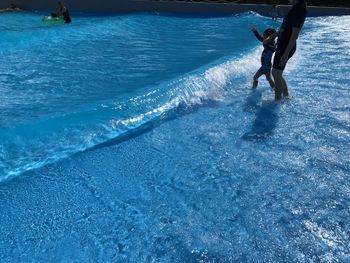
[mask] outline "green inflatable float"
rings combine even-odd
[[[49,16],[45,16],[42,20],[45,24],[50,25],[62,24],[66,22],[65,21],[62,17],[55,17]]]

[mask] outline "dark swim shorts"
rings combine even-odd
[[[274,57],[273,64],[273,68],[281,70],[284,70],[286,65],[282,66],[279,66],[280,61],[284,53],[285,49],[277,49],[277,50]],[[287,62],[294,54],[296,50],[296,46],[294,46],[290,52],[288,56],[288,58]]]

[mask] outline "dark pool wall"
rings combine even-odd
[[[269,15],[271,7],[270,5],[237,4],[219,3],[209,3],[165,1],[149,0],[75,0],[63,0],[63,1],[71,11],[100,11],[104,12],[108,11],[115,12],[161,12],[184,13],[217,14],[232,14],[249,11],[254,11],[263,15]],[[47,0],[0,0],[0,8],[8,7],[11,4],[15,4],[24,9],[31,10],[51,10],[56,8],[57,4],[56,0],[51,1]],[[309,16],[338,15],[350,15],[350,8],[336,8],[314,7],[309,7]],[[280,6],[281,13],[286,13],[290,7],[288,6]]]

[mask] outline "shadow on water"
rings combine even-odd
[[[100,148],[109,147],[120,143],[139,136],[148,132],[149,132],[155,128],[158,127],[164,123],[171,121],[183,116],[196,113],[197,112],[204,107],[215,108],[220,107],[220,102],[213,100],[203,100],[201,103],[193,106],[189,106],[185,104],[182,104],[166,112],[155,118],[150,120],[136,128],[131,128],[126,132],[104,142],[87,149],[82,152],[92,151]]]
[[[255,118],[250,131],[244,134],[242,137],[243,140],[257,142],[263,141],[271,137],[277,124],[278,120],[278,113],[277,115],[278,104],[274,101],[262,101],[262,92],[259,90],[254,90],[247,98],[244,107],[244,111],[253,113],[255,114]]]

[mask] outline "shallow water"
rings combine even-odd
[[[181,24],[182,31],[185,23],[192,31],[194,22],[210,23],[215,30],[206,33],[215,35],[224,27],[222,40],[211,42],[215,56],[207,60],[202,51],[188,61],[188,68],[174,67],[177,76],[163,74],[155,85],[146,85],[129,92],[117,91],[118,97],[109,101],[110,92],[102,101],[95,98],[96,115],[84,103],[72,115],[51,109],[55,117],[30,116],[26,121],[21,122],[22,114],[17,119],[24,131],[31,127],[46,127],[42,133],[33,132],[32,137],[46,145],[54,138],[67,141],[69,152],[60,144],[53,152],[56,156],[63,151],[67,155],[90,146],[94,149],[26,173],[0,185],[0,251],[6,261],[69,261],[73,258],[79,262],[93,261],[104,262],[344,262],[350,261],[350,210],[350,113],[350,70],[348,63],[350,38],[347,33],[350,17],[308,18],[300,37],[298,51],[290,62],[286,74],[292,97],[291,101],[275,104],[267,82],[261,78],[257,91],[250,90],[251,78],[259,66],[260,46],[245,26],[252,23],[265,28],[271,20],[251,14],[234,17],[214,18],[183,18],[156,16],[131,16],[137,19],[153,20],[162,19],[162,24],[148,23],[158,27],[170,21],[166,28]],[[91,127],[100,131],[91,144],[74,144],[81,141],[74,136],[74,127],[82,137],[91,132]],[[159,64],[180,65],[181,52],[170,59],[166,58]],[[51,152],[42,147],[44,155],[36,154],[38,164],[44,164]],[[4,127],[8,135],[20,128],[12,124]],[[35,150],[25,155],[16,154],[24,164]],[[8,140],[5,144],[15,145],[26,140]],[[23,166],[7,161],[6,169]],[[242,34],[228,34],[225,42],[227,31],[239,29]],[[72,125],[70,129],[62,129],[60,123]],[[122,105],[118,110],[114,111],[112,105]],[[66,107],[75,109],[73,102]],[[103,23],[104,18],[93,18]],[[116,17],[124,20],[130,16]],[[181,39],[174,36],[173,41]]]
[[[48,26],[40,21],[42,14],[19,13],[1,15],[0,80],[1,92],[0,115],[1,159],[0,163],[1,179],[12,176],[91,147],[126,132],[134,127],[146,122],[170,109],[176,108],[180,102],[188,104],[184,97],[191,100],[198,95],[192,93],[201,92],[204,96],[208,89],[220,95],[224,83],[218,83],[217,87],[198,87],[198,81],[205,82],[201,77],[196,78],[196,74],[201,74],[207,69],[217,65],[218,61],[240,56],[245,52],[249,52],[257,44],[247,29],[241,25],[252,24],[266,25],[267,21],[255,15],[244,15],[235,17],[209,18],[174,17],[154,15],[132,15],[101,17],[77,16],[71,25]],[[214,71],[210,77],[218,77]]]

